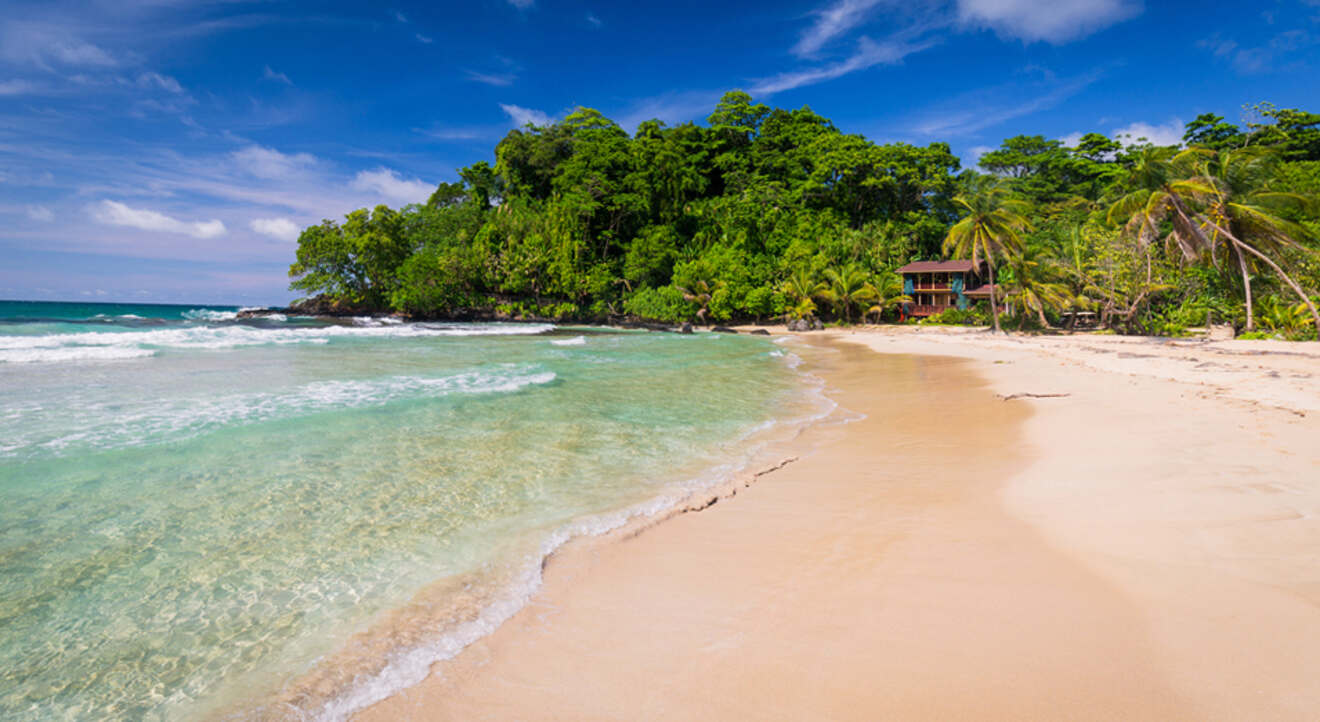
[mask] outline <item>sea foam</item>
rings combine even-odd
[[[374,338],[400,338],[538,334],[553,330],[554,326],[543,324],[393,324],[380,326],[258,327],[242,325],[208,326],[192,326],[144,331],[139,330],[17,336],[0,336],[0,362],[25,363],[131,359],[152,356],[159,350],[213,350],[262,345],[325,344],[337,339]]]
[[[136,405],[120,402],[112,404],[90,403],[78,409],[76,425],[53,434],[30,428],[17,430],[0,449],[0,457],[55,452],[71,447],[109,449],[172,441],[194,436],[215,429],[305,415],[318,412],[379,406],[403,399],[424,399],[456,394],[512,393],[531,386],[546,385],[556,380],[555,372],[522,365],[511,364],[437,377],[404,375],[362,380],[331,380],[308,383],[285,391],[156,401]]]

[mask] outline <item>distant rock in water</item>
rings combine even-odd
[[[753,335],[770,336],[771,334],[768,330],[761,328],[750,330],[749,334]]]
[[[733,334],[739,333],[735,329],[723,326],[716,326],[712,328],[713,332]]]
[[[678,330],[679,333],[690,334],[694,332],[692,325],[689,323],[684,323]]]

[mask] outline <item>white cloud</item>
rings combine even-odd
[[[433,43],[433,38],[425,36],[420,33],[416,33],[415,36],[418,41],[424,44],[429,44]]]
[[[508,0],[509,4],[518,9],[523,10],[530,8],[534,4],[535,0]]]
[[[104,200],[91,207],[92,217],[102,224],[131,227],[146,231],[184,234],[203,239],[218,237],[226,232],[224,224],[218,219],[194,222],[184,222],[161,213],[147,209],[137,209],[114,201]]]
[[[859,40],[857,50],[852,56],[840,62],[799,71],[786,72],[761,81],[751,89],[754,95],[769,95],[783,91],[827,81],[881,64],[896,64],[908,55],[929,47],[936,43],[935,39],[911,42],[890,39],[879,43],[862,36]]]
[[[54,218],[54,214],[50,209],[39,205],[30,205],[26,207],[26,214],[32,220],[40,222],[51,222]]]
[[[1181,120],[1175,118],[1163,124],[1155,125],[1143,122],[1136,122],[1124,127],[1115,129],[1112,134],[1113,137],[1130,136],[1130,142],[1136,142],[1143,138],[1154,145],[1159,146],[1175,146],[1183,144],[1184,124]]]
[[[835,3],[816,12],[817,20],[811,27],[806,30],[792,49],[793,53],[800,56],[812,56],[832,39],[847,32],[861,23],[869,12],[883,0],[839,0]]]
[[[183,89],[179,82],[172,77],[153,72],[147,72],[139,75],[137,79],[137,85],[144,88],[157,87],[172,93],[182,93]]]
[[[293,85],[293,83],[289,77],[284,73],[275,71],[267,64],[264,69],[263,79],[275,81],[289,85]]]
[[[241,169],[254,176],[266,179],[276,179],[289,177],[308,168],[316,163],[315,157],[307,153],[285,154],[273,149],[255,145],[250,145],[232,153],[231,157]]]
[[[1059,139],[1063,146],[1071,148],[1075,148],[1085,134],[1079,131],[1076,131],[1063,136]]]
[[[544,112],[511,104],[500,104],[500,108],[510,117],[516,127],[521,128],[529,124],[537,126],[545,126],[553,123],[553,119]]]
[[[586,16],[587,22],[594,27],[598,28],[602,27],[603,23],[601,19],[591,12],[588,12]]]
[[[289,218],[279,217],[277,218],[261,218],[252,220],[249,225],[252,231],[283,241],[295,241],[299,237],[301,228]]]
[[[408,23],[409,21],[405,14],[399,11],[395,11],[394,16],[397,21],[401,23]]]
[[[374,170],[358,172],[350,185],[355,190],[375,193],[384,198],[399,204],[426,202],[436,187],[418,179],[407,179],[402,177],[393,170],[385,168],[379,168]]]
[[[13,96],[26,94],[36,90],[36,86],[32,83],[28,81],[20,79],[14,79],[6,81],[0,81],[0,96]]]
[[[50,47],[48,52],[50,56],[67,65],[108,67],[118,65],[118,61],[106,51],[92,44],[77,40],[69,40],[55,43]]]
[[[1143,11],[1142,0],[1051,0],[1045,3],[1038,0],[957,0],[958,21],[968,26],[989,28],[1004,36],[1020,39],[1027,42],[1043,41],[1058,44],[1083,37],[1114,24],[1132,18]]]

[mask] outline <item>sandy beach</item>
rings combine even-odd
[[[805,334],[803,356],[837,402],[862,418],[816,426],[797,441],[792,463],[734,486],[737,493],[642,529],[570,545],[547,563],[544,586],[533,602],[495,632],[434,669],[426,681],[359,713],[360,720],[799,720],[803,719],[1310,720],[1320,706],[1320,418],[1320,347],[1305,344],[1177,341],[1106,336],[1002,337],[953,329],[894,328]]]

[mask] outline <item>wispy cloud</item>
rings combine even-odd
[[[432,37],[426,36],[420,33],[415,33],[415,37],[420,43],[425,44],[429,44],[433,43],[434,39]]]
[[[25,212],[28,218],[34,221],[41,222],[51,222],[54,218],[54,213],[47,207],[39,205],[30,205],[26,207]]]
[[[400,176],[395,170],[383,168],[359,172],[350,185],[354,190],[375,193],[398,204],[419,203],[426,201],[434,191],[436,186],[415,178],[409,179]]]
[[[1105,70],[1100,69],[1070,78],[1057,79],[1047,72],[1043,80],[1032,82],[1019,82],[985,88],[958,96],[924,111],[906,131],[925,138],[954,138],[972,136],[982,130],[1059,105],[1103,77]]]
[[[751,90],[756,95],[769,95],[838,78],[848,74],[884,64],[896,64],[909,55],[930,47],[939,41],[932,38],[913,40],[890,39],[876,43],[865,36],[859,39],[856,51],[845,60],[802,70],[787,72],[759,81]]]
[[[103,224],[130,227],[146,231],[182,234],[201,239],[215,238],[226,233],[226,228],[220,220],[214,219],[206,221],[186,222],[150,209],[134,208],[115,201],[105,200],[91,206],[91,213],[94,219]]]
[[[141,73],[137,78],[136,83],[139,87],[148,88],[159,88],[172,93],[182,93],[183,89],[181,85],[175,78],[154,72]]]
[[[405,14],[400,11],[394,11],[393,15],[397,22],[408,24],[409,20]]]
[[[30,94],[34,92],[38,89],[37,85],[29,81],[21,79],[13,79],[5,81],[0,81],[0,96],[13,96]]]
[[[589,11],[586,15],[586,20],[592,27],[599,28],[603,26],[602,20],[593,13]]]
[[[301,173],[316,164],[316,157],[306,153],[286,154],[274,149],[255,145],[249,145],[230,154],[231,159],[242,172],[262,179],[286,179]]]
[[[1227,60],[1239,75],[1256,75],[1277,70],[1287,66],[1299,56],[1299,51],[1311,48],[1320,43],[1320,37],[1304,29],[1294,28],[1276,34],[1263,44],[1254,46],[1243,46],[1231,39],[1224,38],[1218,33],[1197,43],[1198,47],[1208,49],[1215,57]]]
[[[801,36],[799,40],[791,49],[794,54],[805,57],[813,56],[830,41],[850,31],[862,23],[876,6],[889,0],[838,0],[832,4],[818,10],[814,13],[816,20]]]
[[[54,70],[53,66],[107,68],[121,65],[120,60],[106,50],[75,35],[62,25],[19,21],[0,22],[0,57],[14,63],[30,64],[48,70]]]
[[[508,115],[516,127],[521,128],[529,124],[536,126],[545,126],[553,123],[553,118],[544,112],[511,104],[500,104],[500,108]]]
[[[264,68],[263,79],[278,82],[292,86],[294,84],[287,74],[273,70],[268,64]]]
[[[283,217],[275,218],[258,218],[250,221],[249,226],[253,232],[279,240],[291,242],[297,240],[301,231],[300,226],[290,219]]]
[[[1051,0],[1044,2],[1037,0],[957,0],[957,17],[964,26],[991,29],[1003,36],[1028,42],[1041,41],[1060,44],[1083,37],[1138,15],[1144,10],[1142,0]]]
[[[464,72],[467,79],[471,81],[493,86],[502,87],[511,86],[516,79],[515,73],[486,73],[470,70],[465,70]]]
[[[525,10],[533,6],[536,0],[507,0],[510,5],[520,10]]]

